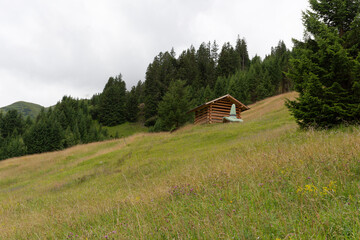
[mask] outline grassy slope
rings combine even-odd
[[[43,107],[40,105],[32,103],[20,101],[7,106],[0,108],[0,111],[2,111],[6,112],[12,109],[14,109],[23,114],[24,117],[31,116],[29,117],[35,118],[40,112]]]
[[[360,205],[360,130],[356,127],[330,131],[304,132],[299,131],[283,105],[284,97],[293,98],[295,94],[291,93],[267,99],[252,106],[243,116],[245,122],[241,124],[224,124],[200,126],[188,126],[174,133],[141,134],[118,140],[79,146],[63,151],[7,160],[0,163],[0,238],[34,239],[53,238],[91,239],[112,238],[117,239],[152,238],[197,238],[216,239],[220,238],[253,239],[275,239],[354,238],[360,235],[359,209]]]
[[[119,125],[111,127],[102,127],[106,129],[107,129],[108,132],[110,136],[115,137],[117,133],[120,139],[122,137],[127,137],[132,135],[136,133],[147,132],[148,130],[147,128],[141,125],[136,123],[132,123],[126,122],[126,123]]]

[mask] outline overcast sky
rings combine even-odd
[[[226,41],[234,45],[238,35],[246,39],[250,57],[257,55],[263,57],[270,52],[272,46],[276,46],[279,40],[284,40],[288,48],[292,47],[291,38],[301,39],[304,32],[301,19],[301,11],[307,9],[308,0],[60,0],[0,0],[0,107],[19,101],[28,101],[47,106],[53,105],[65,95],[81,98],[90,98],[93,94],[101,92],[109,77],[122,73],[128,89],[139,80],[144,81],[147,66],[160,51],[166,51],[174,47],[177,56],[192,44],[197,48],[201,43],[216,40],[220,48]]]

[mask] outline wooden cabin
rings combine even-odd
[[[229,117],[230,111],[232,104],[236,104],[236,112],[237,118],[241,119],[241,112],[251,109],[233,97],[228,94],[203,104],[189,111],[190,112],[195,112],[195,119],[194,124],[202,124],[206,123],[210,124],[215,123],[223,123],[223,117]]]

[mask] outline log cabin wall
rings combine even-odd
[[[208,116],[208,107],[203,107],[205,108],[200,109],[195,112],[195,122],[193,123],[197,124],[201,124],[206,123],[209,121]]]
[[[225,99],[221,99],[211,104],[211,118],[210,123],[222,123],[223,121],[223,117],[225,117],[229,116],[232,104],[234,103],[227,98],[223,98]],[[236,108],[236,112],[237,118],[241,119],[240,114],[240,109],[237,105]]]
[[[228,98],[224,98],[205,106],[202,108],[195,111],[195,119],[194,123],[196,124],[213,123],[222,123],[223,121],[223,117],[225,117],[229,116],[232,104],[234,104]],[[236,106],[236,112],[237,118],[241,119],[240,115],[241,111],[239,106]]]

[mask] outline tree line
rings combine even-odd
[[[54,106],[46,110],[43,108],[39,115],[34,119],[29,118],[24,119],[21,114],[14,110],[10,110],[4,114],[0,112],[0,160],[24,155],[59,150],[82,143],[86,143],[103,140],[109,138],[107,131],[103,130],[102,127],[93,120],[90,114],[91,107],[87,100],[80,100],[65,96],[64,95],[63,99]]]
[[[201,44],[197,50],[192,45],[177,57],[174,50],[159,53],[148,66],[144,83],[140,81],[128,91],[121,74],[109,78],[102,92],[98,94],[93,95],[91,99],[76,99],[66,96],[54,106],[44,110],[34,119],[29,118],[24,119],[21,114],[13,110],[0,114],[0,159],[50,151],[59,150],[82,143],[86,143],[112,138],[102,126],[114,126],[127,122],[139,122],[149,127],[150,131],[169,131],[179,127],[191,119],[191,115],[187,114],[188,110],[209,100],[229,93],[246,104],[280,93],[291,90],[292,84],[285,74],[291,53],[281,40],[263,60],[259,57],[249,58],[246,40],[238,37],[234,48],[229,42],[224,44],[220,50],[216,41]]]
[[[292,80],[285,74],[288,70],[288,65],[292,52],[288,50],[284,42],[280,41],[277,46],[273,47],[270,54],[263,59],[257,56],[250,59],[247,48],[247,43],[245,39],[238,37],[234,47],[228,42],[224,44],[219,53],[219,47],[216,41],[201,44],[197,50],[193,46],[182,52],[177,58],[174,51],[159,53],[149,65],[146,72],[146,77],[143,88],[143,92],[145,125],[156,131],[163,130],[170,130],[179,126],[179,123],[175,121],[171,124],[163,124],[171,114],[183,119],[180,125],[189,120],[184,116],[180,116],[180,113],[175,113],[179,108],[186,115],[184,104],[189,111],[189,109],[226,94],[230,94],[245,104],[249,104],[267,97],[286,92],[292,89]],[[173,92],[172,98],[177,98],[177,107],[171,100],[170,92]],[[180,88],[185,88],[182,95],[176,95],[175,92],[181,92]],[[166,114],[162,113],[166,108],[169,110]],[[165,107],[166,103],[172,106],[172,107]],[[171,88],[177,88],[177,90]]]
[[[94,95],[91,99],[76,99],[66,96],[54,106],[41,112],[35,119],[24,119],[16,110],[11,110],[4,114],[0,112],[0,159],[35,153],[58,150],[82,143],[86,143],[112,138],[102,126],[114,126],[127,122],[139,122],[148,126],[150,131],[172,131],[190,120],[192,116],[186,113],[190,109],[213,99],[229,93],[246,105],[262,99],[294,89],[299,92],[299,98],[286,104],[301,128],[328,128],[343,124],[360,124],[360,0],[309,0],[310,9],[303,13],[303,20],[306,31],[304,41],[294,40],[294,47],[290,52],[283,41],[279,42],[263,60],[258,55],[250,59],[245,38],[238,37],[234,47],[228,41],[220,49],[216,41],[201,44],[196,50],[192,45],[177,57],[174,50],[159,53],[147,67],[145,81],[140,81],[128,91],[121,74],[109,78],[102,92]]]
[[[271,53],[262,59],[258,56],[249,59],[246,39],[238,37],[234,47],[227,41],[220,50],[216,41],[201,44],[197,50],[192,46],[185,50],[177,57],[174,49],[164,52],[160,52],[147,67],[145,81],[140,81],[128,91],[121,74],[115,77],[110,77],[102,93],[94,95],[90,100],[92,118],[107,126],[112,126],[126,122],[142,122],[153,131],[166,131],[177,128],[192,118],[186,112],[191,108],[228,93],[241,101],[245,104],[249,104],[267,97],[286,92],[292,89],[292,81],[287,75],[289,60],[292,54],[283,41],[279,41],[278,45],[270,49]]]

